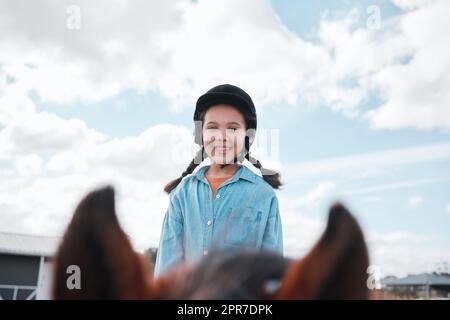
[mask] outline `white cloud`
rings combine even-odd
[[[164,184],[181,174],[191,159],[194,151],[192,131],[184,127],[172,125],[160,125],[147,129],[138,136],[109,140],[101,133],[87,127],[83,121],[78,119],[64,119],[54,114],[38,110],[28,93],[33,89],[29,77],[23,75],[29,72],[28,67],[9,65],[6,70],[17,77],[12,81],[2,81],[0,89],[0,158],[1,162],[0,207],[0,229],[6,231],[52,235],[60,235],[69,221],[77,203],[89,190],[111,183],[117,189],[117,204],[119,216],[136,247],[140,249],[157,245],[163,216],[167,207],[168,197],[162,191]],[[2,68],[0,74],[6,74]]]
[[[298,37],[283,26],[271,7],[270,1],[251,0],[245,1],[231,0],[233,1],[201,1],[187,8],[183,15],[182,27],[162,41],[162,46],[172,53],[172,57],[169,72],[160,80],[161,91],[180,107],[191,104],[198,95],[220,82],[234,83],[245,88],[260,107],[265,105],[286,102],[293,104],[302,96],[307,97],[311,87],[316,85],[318,70],[328,63],[329,58],[324,50]]]
[[[170,180],[179,176],[191,160],[194,152],[192,132],[184,127],[166,124],[151,127],[138,136],[71,146],[66,151],[56,152],[46,163],[39,155],[29,154],[22,156],[14,156],[14,167],[21,177],[9,175],[7,169],[0,185],[0,210],[5,213],[0,216],[1,230],[37,234],[60,235],[69,221],[76,205],[89,190],[108,184],[113,185],[117,191],[117,205],[119,218],[130,235],[136,248],[141,249],[151,246],[157,246],[163,217],[168,204],[168,197],[163,191],[164,185]]]
[[[283,227],[284,253],[287,257],[293,257],[298,258],[304,256],[312,247],[318,239],[325,226],[325,222],[317,219],[308,217],[299,210],[283,210],[281,213]]]
[[[371,257],[371,264],[379,267],[380,269],[381,277],[392,275],[401,277],[410,274],[416,274],[426,272],[431,272],[435,271],[436,265],[443,261],[450,261],[450,255],[447,254],[445,249],[418,245],[412,246],[408,244],[393,244],[389,243],[385,245],[373,245],[369,246],[369,250]]]
[[[310,188],[303,197],[285,195],[282,193],[278,194],[279,200],[280,212],[283,229],[284,249],[285,255],[292,257],[300,257],[306,254],[312,247],[325,226],[325,222],[308,215],[312,209],[317,208],[331,193],[335,186],[334,182],[328,181],[323,181]]]
[[[64,151],[78,145],[94,143],[104,140],[105,136],[93,129],[88,128],[84,122],[78,119],[64,119],[53,114],[43,111],[37,111],[36,105],[28,95],[29,88],[21,79],[6,85],[0,95],[0,159],[11,159],[15,156],[23,156],[32,153],[52,153]]]
[[[417,9],[415,8],[421,7],[425,5],[431,4],[437,0],[393,0],[392,2],[399,7],[406,10]]]
[[[168,196],[163,193],[162,189],[169,180],[178,177],[191,160],[195,149],[192,131],[186,127],[164,124],[149,128],[136,137],[131,136],[120,139],[107,140],[105,136],[95,130],[88,128],[84,122],[78,119],[64,119],[54,114],[38,110],[28,95],[30,88],[26,80],[19,77],[14,82],[5,84],[0,95],[0,160],[2,160],[0,192],[0,228],[6,231],[53,235],[60,235],[69,221],[77,203],[89,190],[111,183],[117,190],[119,216],[136,247],[140,249],[158,244],[162,219],[168,203]]]
[[[450,46],[446,40],[446,32],[450,27],[450,22],[447,18],[450,12],[450,3],[446,1],[419,1],[426,4],[419,4],[417,9],[405,13],[399,20],[400,35],[412,46],[414,51],[408,63],[388,65],[378,71],[373,77],[373,81],[385,102],[378,108],[367,113],[373,128],[384,128],[393,129],[410,127],[424,129],[439,128],[450,129],[450,110],[448,106],[450,99],[450,94],[446,88],[450,87],[450,63],[448,57],[450,53]]]
[[[422,129],[441,128],[446,129],[450,128],[450,115],[448,105],[450,98],[447,88],[450,84],[450,64],[447,58],[450,53],[450,46],[445,40],[446,34],[444,30],[450,29],[450,23],[447,17],[450,12],[450,4],[446,1],[396,1],[401,8],[408,10],[393,18],[381,20],[381,29],[367,29],[356,25],[361,14],[354,10],[344,19],[331,20],[326,19],[322,22],[318,33],[324,47],[328,48],[331,59],[327,76],[330,81],[328,85],[322,86],[323,90],[322,96],[327,96],[326,92],[333,99],[332,108],[354,116],[360,113],[360,107],[372,96],[381,99],[381,104],[372,106],[364,115],[374,129],[384,129],[417,128]]]
[[[420,234],[412,233],[401,230],[390,232],[382,232],[374,231],[370,226],[364,225],[360,218],[359,221],[363,228],[369,251],[370,264],[377,267],[381,277],[389,275],[404,276],[408,274],[434,271],[437,263],[443,261],[449,261],[450,257],[443,248],[436,247],[432,237]],[[305,203],[296,207],[288,205],[289,199],[280,196],[280,210],[282,219],[283,227],[285,251],[286,256],[294,258],[300,258],[307,254],[312,247],[317,241],[324,230],[326,221],[326,214],[321,218],[310,217],[310,213],[311,204],[306,205]],[[312,188],[309,194],[314,194],[316,190],[321,189],[317,187]]]
[[[13,1],[0,1],[0,35],[2,39],[0,59],[5,64],[4,68],[7,73],[24,81],[38,92],[42,99],[64,103],[72,101],[77,98],[96,101],[115,95],[123,90],[130,88],[141,90],[154,88],[158,79],[163,73],[170,58],[170,52],[163,52],[158,44],[160,35],[178,27],[182,9],[189,1],[185,0],[169,1],[124,1],[76,1],[81,11],[81,28],[72,30],[66,27],[69,15],[66,11],[69,5],[73,5],[73,1],[58,1],[42,0],[31,3],[23,0]],[[33,68],[22,69],[20,73],[13,69],[16,65],[22,66],[25,62]]]
[[[402,231],[384,232],[367,231],[365,233],[369,251],[371,265],[379,267],[381,277],[390,275],[403,276],[425,272],[434,272],[437,263],[450,260],[450,256],[445,249],[435,245],[434,237]]]
[[[78,119],[63,119],[53,114],[44,112],[40,112],[27,115],[23,115],[21,118],[11,122],[0,132],[0,153],[11,155],[16,154],[26,154],[30,152],[56,152],[71,148],[77,144],[89,141],[99,141],[104,139],[104,136],[94,130],[87,128],[85,124]]]
[[[445,30],[449,29],[450,4],[446,1],[396,1],[397,5],[406,10],[394,18],[382,20],[380,31],[356,26],[362,13],[353,9],[344,19],[329,19],[325,15],[317,32],[315,42],[305,40],[286,28],[276,14],[268,0],[230,1],[133,1],[132,5],[127,1],[78,1],[82,14],[80,30],[68,30],[66,25],[68,1],[55,2],[44,0],[31,4],[20,0],[0,2],[0,35],[2,39],[0,58],[2,65],[0,88],[5,84],[5,74],[21,81],[30,89],[34,89],[44,101],[71,102],[78,99],[99,101],[128,89],[141,91],[158,90],[170,100],[173,107],[179,109],[190,106],[201,93],[218,83],[229,82],[242,86],[250,93],[260,108],[285,102],[295,106],[326,105],[351,117],[362,115],[361,106],[373,95],[383,102],[373,106],[364,114],[373,128],[386,128],[395,129],[409,127],[425,129],[450,127],[449,101],[450,69],[450,47],[447,43]]]
[[[4,1],[0,4],[3,14],[0,18],[1,24],[2,49],[0,55],[6,73],[24,82],[36,91],[43,100],[69,103],[78,98],[96,101],[115,95],[126,89],[144,90],[158,90],[169,98],[175,108],[191,106],[193,101],[208,88],[220,82],[232,82],[245,87],[260,105],[285,101],[293,104],[301,94],[306,96],[311,90],[307,89],[316,82],[317,72],[329,59],[325,50],[298,37],[285,28],[273,10],[269,0],[229,1],[199,1],[195,3],[187,0],[169,1],[122,1],[118,2],[102,1],[77,1],[81,11],[81,30],[70,30],[66,28],[66,8],[72,2],[64,1],[56,3],[46,0],[39,1],[39,8],[20,0],[14,3]]]
[[[131,179],[119,173],[114,176],[109,174],[105,175],[94,170],[92,172],[68,174],[55,177],[40,177],[33,180],[26,186],[18,186],[13,189],[2,192],[0,199],[0,209],[2,213],[0,217],[1,231],[8,231],[35,234],[54,235],[61,235],[71,218],[76,206],[83,196],[93,189],[109,184],[113,185],[116,190],[117,209],[119,218],[125,229],[129,233],[136,248],[141,249],[151,246],[157,246],[164,213],[168,205],[168,196],[162,193],[162,185],[151,181]]]
[[[344,156],[294,164],[286,166],[285,170],[291,173],[288,178],[293,184],[301,178],[332,174],[344,176],[360,176],[375,175],[389,168],[425,162],[430,162],[446,160],[450,158],[450,143],[441,143],[428,145],[373,152]],[[438,180],[445,178],[436,178]]]
[[[334,182],[328,181],[325,181],[318,183],[311,189],[307,192],[305,196],[301,197],[293,197],[285,198],[281,205],[283,210],[301,210],[308,209],[315,206],[322,201],[331,195],[336,186]]]
[[[34,154],[29,154],[29,155],[17,157],[14,164],[17,171],[21,176],[36,176],[40,174],[41,174],[42,170],[43,160],[42,158]]]
[[[450,204],[448,204],[446,208],[447,213],[450,213]]]
[[[369,243],[375,243],[379,245],[387,245],[397,243],[412,243],[417,244],[422,243],[431,239],[422,235],[417,235],[409,233],[402,231],[387,232],[383,233],[371,231],[366,233],[366,238]]]
[[[411,196],[408,201],[410,206],[415,207],[416,207],[421,204],[424,200],[423,197],[419,196]]]
[[[161,124],[147,129],[137,136],[130,136],[80,148],[74,148],[66,152],[56,154],[47,164],[47,169],[53,171],[62,171],[72,167],[79,172],[87,172],[95,170],[114,173],[122,173],[129,177],[137,179],[150,179],[158,182],[161,178],[178,177],[192,159],[197,149],[194,143],[192,132],[186,127],[167,124]]]
[[[28,97],[27,92],[27,88],[25,88],[19,83],[11,84],[7,86],[6,81],[0,92],[0,125],[5,125],[10,122],[20,118],[21,116],[25,116],[35,111],[35,107],[33,101]]]
[[[4,11],[2,30],[3,47],[0,56],[5,74],[20,80],[36,91],[43,100],[68,103],[77,98],[97,101],[114,95],[126,89],[144,90],[158,90],[171,100],[173,107],[180,109],[191,105],[198,96],[213,85],[222,82],[231,82],[243,86],[251,94],[259,107],[284,102],[294,104],[302,100],[313,104],[317,101],[345,105],[352,95],[351,90],[336,90],[331,82],[325,95],[316,89],[323,88],[331,60],[327,49],[306,41],[288,30],[276,15],[269,0],[229,1],[199,1],[195,3],[187,1],[168,2],[162,1],[136,1],[131,5],[126,1],[112,3],[82,1],[78,3],[82,13],[81,30],[68,30],[65,26],[65,10],[69,2],[54,3],[42,0],[37,11],[29,3],[3,3]],[[118,21],[133,21],[118,27]],[[35,32],[35,23],[40,25],[39,33]],[[109,15],[103,14],[106,7]]]
[[[309,42],[289,32],[276,17],[268,2],[248,1],[235,19],[226,12],[242,5],[233,2],[221,3],[220,10],[211,10],[215,2],[199,1],[198,5],[189,7],[183,16],[182,27],[163,42],[168,51],[173,52],[172,71],[162,80],[161,91],[179,106],[185,105],[213,84],[225,80],[234,82],[247,88],[259,106],[278,103],[282,101],[299,105],[326,105],[349,116],[360,115],[360,108],[372,94],[384,101],[365,114],[373,128],[395,128],[412,127],[419,128],[450,127],[447,104],[450,99],[446,89],[450,80],[448,58],[450,47],[444,39],[446,33],[434,31],[449,29],[447,16],[450,11],[449,4],[444,1],[415,3],[416,10],[404,12],[400,16],[382,22],[382,30],[372,30],[355,26],[360,13],[354,10],[346,18],[335,20],[323,19],[318,32],[319,43]],[[250,60],[241,57],[252,56]],[[254,9],[246,11],[251,5]]]

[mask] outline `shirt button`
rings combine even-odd
[[[209,227],[212,223],[212,221],[210,220],[209,221],[208,219],[207,224]]]
[[[205,257],[208,253],[208,251],[206,250],[205,251],[204,249],[203,254]]]
[[[216,197],[216,199],[219,199],[220,198],[220,194],[217,194]]]

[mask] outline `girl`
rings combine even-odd
[[[283,248],[282,231],[277,198],[273,189],[278,189],[281,185],[279,173],[263,168],[260,162],[249,156],[249,149],[254,139],[257,125],[256,111],[252,100],[246,92],[235,86],[225,84],[212,88],[198,99],[194,115],[195,127],[195,142],[202,147],[181,176],[167,184],[164,190],[170,194],[170,203],[164,219],[154,274],[159,275],[169,268],[185,260],[207,255],[212,245],[227,248],[245,247],[252,249],[269,249],[282,254]]]

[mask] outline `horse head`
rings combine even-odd
[[[120,226],[115,210],[114,191],[110,186],[90,193],[79,204],[64,236],[56,257],[53,298],[60,299],[368,299],[367,279],[368,255],[363,234],[356,220],[342,204],[337,203],[330,208],[328,220],[325,230],[319,240],[302,259],[288,259],[274,252],[238,250],[217,250],[195,263],[186,263],[156,278],[152,277],[148,263],[141,255],[133,251],[130,241]],[[79,266],[82,275],[81,290],[69,290],[66,284],[67,268],[71,265]]]

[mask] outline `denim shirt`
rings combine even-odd
[[[162,230],[155,268],[155,276],[162,274],[168,269],[183,261],[187,261],[207,255],[210,248],[235,248],[244,247],[258,250],[262,249],[276,251],[282,254],[283,250],[282,230],[277,197],[272,187],[259,176],[242,164],[234,175],[219,186],[214,196],[205,175],[208,165],[183,179],[180,183],[170,194],[170,203],[164,217]]]

